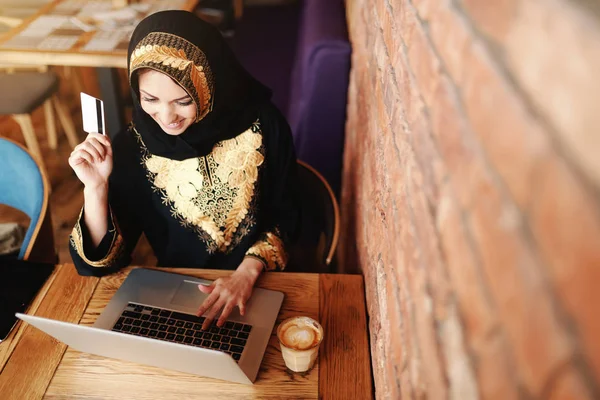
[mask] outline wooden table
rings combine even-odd
[[[285,298],[277,322],[294,315],[307,315],[320,321],[326,331],[317,362],[312,370],[304,374],[293,373],[285,368],[274,329],[256,381],[254,385],[237,384],[83,353],[73,350],[33,327],[22,322],[0,346],[0,396],[3,400],[14,399],[163,399],[174,398],[207,399],[234,398],[287,399],[368,399],[373,398],[363,279],[360,275],[284,273],[264,273],[257,283],[258,287],[283,291]],[[72,264],[59,265],[27,313],[91,326],[132,268],[111,276],[100,278],[78,276]],[[229,275],[230,271],[186,269],[168,269],[168,271],[209,279]]]
[[[96,67],[102,99],[104,102],[107,130],[112,135],[116,134],[125,124],[123,113],[123,100],[121,95],[117,68],[127,68],[127,49],[122,46],[112,51],[86,51],[84,48],[93,37],[96,31],[76,33],[77,41],[69,50],[45,50],[34,46],[30,47],[23,45],[16,47],[11,47],[7,44],[41,17],[53,14],[55,9],[66,0],[54,0],[39,9],[37,13],[24,20],[22,24],[5,33],[0,35],[0,64],[50,65],[88,67]],[[185,0],[182,9],[192,12],[199,0]],[[158,0],[142,0],[139,2],[148,3],[156,2]],[[86,4],[86,0],[81,0],[82,4]],[[109,4],[112,0],[106,0]]]

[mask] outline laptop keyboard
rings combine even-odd
[[[166,341],[221,351],[231,355],[236,362],[240,359],[252,327],[251,325],[244,324],[230,321],[226,321],[222,328],[216,326],[215,320],[206,331],[200,328],[206,318],[160,308],[142,305],[130,302],[112,329],[114,331]]]

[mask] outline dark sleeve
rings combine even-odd
[[[79,274],[85,276],[101,276],[113,273],[126,266],[131,262],[131,254],[137,243],[142,231],[142,227],[136,216],[137,207],[134,207],[138,193],[136,181],[140,177],[131,171],[135,171],[135,165],[129,161],[133,158],[131,144],[124,143],[122,135],[127,134],[124,132],[116,137],[113,143],[114,164],[109,183],[109,206],[108,229],[97,248],[93,247],[89,234],[84,222],[84,210],[83,208],[70,236],[70,252],[72,259]]]
[[[299,209],[296,199],[295,191],[297,190],[297,163],[291,130],[286,120],[276,108],[272,106],[261,120],[261,124],[266,150],[266,168],[262,183],[261,206],[261,232],[258,239],[246,253],[246,256],[257,258],[264,262],[266,270],[280,270],[285,268],[288,258],[286,248],[295,240],[299,218]]]

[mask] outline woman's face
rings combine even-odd
[[[175,136],[181,134],[193,123],[196,116],[196,105],[191,97],[187,94],[185,90],[176,83],[167,75],[151,69],[145,69],[140,72],[138,78],[141,105],[143,110],[153,118],[159,125],[166,134]]]

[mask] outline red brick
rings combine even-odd
[[[418,84],[422,96],[426,105],[431,106],[434,94],[436,92],[440,77],[440,71],[441,65],[430,44],[423,28],[417,20],[414,10],[405,10],[406,18],[408,24],[406,28],[403,25],[400,30],[403,37],[406,33],[406,29],[411,29],[411,40],[406,43],[408,55],[408,62]]]
[[[412,171],[409,177],[410,182],[409,191],[410,189],[411,207],[414,218],[415,232],[417,236],[420,253],[419,268],[425,272],[428,278],[428,290],[433,302],[433,315],[435,319],[444,319],[446,316],[446,307],[449,301],[451,291],[440,251],[440,246],[438,234],[435,225],[434,216],[430,210],[427,200],[425,187],[429,182],[424,180],[421,172],[417,165],[413,164]]]
[[[396,126],[402,127],[403,131],[407,132],[411,131],[408,127],[412,116],[411,115],[415,108],[422,108],[422,101],[414,101],[413,97],[418,95],[417,90],[412,88],[411,87],[411,77],[407,60],[404,54],[402,53],[398,60],[399,64],[391,73],[394,77],[397,85],[390,89],[397,100],[396,106],[397,110],[391,116],[391,120],[396,122]]]
[[[406,115],[406,118],[409,123],[421,118],[427,118],[423,114],[425,107],[421,94],[412,74],[410,68],[407,58],[403,55],[400,59],[400,67],[395,69],[395,76],[398,83],[398,88],[403,109]]]
[[[384,87],[390,84],[389,83],[381,82],[378,78],[375,88],[375,100],[374,98],[375,111],[372,115],[373,118],[376,119],[378,131],[384,129],[389,129],[390,120],[384,103]],[[376,136],[377,135],[377,131],[375,131]],[[375,137],[379,138],[379,135]]]
[[[373,14],[375,18],[374,18],[372,22],[381,29],[383,26],[383,17],[385,13],[386,9],[386,1],[374,1],[371,7],[372,7]]]
[[[413,307],[411,316],[415,322],[415,328],[416,340],[419,351],[419,357],[418,359],[420,371],[425,387],[427,398],[438,399],[447,398],[447,389],[443,359],[438,350],[437,338],[432,313],[428,308],[428,303],[430,300],[426,294],[426,276],[422,273],[415,273],[413,277],[409,283],[412,287],[413,299]]]
[[[379,290],[376,280],[371,277],[372,269],[365,273],[365,287],[367,298],[367,302],[369,318],[369,328],[371,340],[371,352],[373,361],[372,365],[376,392],[381,391],[387,393],[385,375],[385,371],[386,357],[383,351],[384,339],[384,330],[379,311],[380,307],[378,300],[377,294]]]
[[[364,272],[370,317],[374,379],[378,398],[474,397],[512,399],[523,393],[541,397],[543,388],[553,387],[560,397],[587,396],[585,379],[577,368],[557,376],[572,355],[574,343],[597,378],[599,349],[594,342],[599,329],[590,304],[599,304],[590,288],[599,278],[583,263],[596,257],[593,239],[599,237],[598,202],[551,148],[557,143],[542,123],[531,116],[527,101],[506,77],[514,71],[505,68],[468,23],[472,17],[477,25],[487,17],[483,2],[463,1],[471,16],[464,16],[451,2],[427,0],[361,1],[348,8],[349,29],[353,44],[352,75],[349,96],[343,195],[345,253],[353,255]],[[564,311],[565,321],[557,321],[557,310]],[[454,300],[459,308],[460,320],[452,310]],[[455,374],[455,365],[463,366],[465,374]],[[573,323],[573,330],[566,331],[564,323]],[[437,223],[434,227],[431,212],[436,213]],[[421,27],[421,19],[428,21],[428,28]],[[498,25],[488,28],[499,33]]]
[[[394,114],[399,107],[400,97],[398,88],[395,82],[395,78],[394,76],[392,67],[388,64],[382,72],[382,79],[384,83],[383,88],[383,97],[385,110],[388,115],[390,120],[392,119]]]
[[[392,132],[396,135],[405,136],[409,135],[408,128],[408,124],[405,116],[400,102],[396,102],[391,111],[391,114],[389,114],[389,121],[391,128]],[[409,137],[404,140],[409,140]]]
[[[579,335],[583,342],[585,356],[589,361],[594,371],[595,378],[600,381],[600,320],[598,312],[600,301],[600,291],[597,284],[600,280],[600,215],[597,198],[591,193],[585,190],[583,183],[558,159],[549,158],[539,164],[535,178],[535,194],[530,210],[532,229],[543,259],[549,265],[554,286],[564,307],[576,324]]]
[[[446,163],[448,169],[452,171],[454,182],[457,186],[457,195],[463,205],[466,201],[466,194],[465,185],[467,185],[473,170],[479,166],[475,165],[475,160],[478,150],[473,141],[469,139],[468,122],[461,112],[459,100],[455,94],[449,79],[441,74],[439,67],[439,62],[428,43],[423,30],[416,27],[413,42],[409,51],[409,63],[415,74],[415,83],[421,93],[430,113],[432,128],[439,150]],[[414,12],[409,12],[414,19]]]
[[[385,386],[386,392],[393,398],[399,398],[400,385],[397,382],[395,374],[401,362],[401,357],[399,352],[389,352],[395,347],[400,347],[404,349],[408,347],[402,340],[398,331],[397,318],[389,318],[390,315],[399,316],[399,305],[394,301],[389,301],[395,297],[396,288],[389,278],[396,264],[390,262],[391,256],[388,252],[377,254],[377,258],[372,260],[372,265],[376,265],[376,275],[375,279],[377,286],[377,290],[376,294],[381,328],[378,334],[377,340],[382,361],[382,376],[385,377]],[[385,239],[386,234],[383,232],[381,238]]]
[[[385,45],[386,46],[390,61],[390,65],[395,67],[398,66],[398,59],[402,50],[401,45],[402,40],[396,27],[393,14],[390,9],[386,8],[383,14],[379,15],[381,21],[383,32],[383,37]]]
[[[518,6],[519,0],[497,0],[493,2],[482,0],[463,0],[462,4],[469,16],[474,22],[478,29],[491,38],[501,44],[505,42],[509,29],[518,10]]]
[[[373,50],[374,56],[375,56],[376,66],[379,72],[385,70],[390,63],[389,57],[388,57],[384,41],[383,36],[380,32],[377,32]]]
[[[410,123],[410,131],[409,133],[417,161],[424,180],[423,190],[427,199],[431,207],[439,208],[439,192],[443,181],[447,175],[447,171],[443,161],[434,145],[431,135],[430,127],[424,115],[420,118],[417,118],[414,122]]]
[[[437,224],[440,233],[449,276],[460,306],[460,311],[468,333],[469,342],[478,343],[483,342],[485,338],[499,323],[496,312],[490,300],[487,286],[478,268],[477,256],[471,247],[467,233],[467,229],[464,225],[460,211],[453,197],[450,186],[446,185],[443,189],[438,209]]]
[[[520,207],[525,207],[529,200],[531,183],[531,176],[536,159],[543,156],[548,150],[548,141],[540,127],[528,112],[523,100],[514,92],[503,78],[498,66],[490,59],[489,52],[470,36],[466,22],[459,13],[448,6],[443,6],[433,15],[430,24],[430,35],[452,78],[462,93],[462,100],[465,112],[474,131],[489,156],[491,161],[502,177]]]
[[[386,367],[387,374],[390,390],[389,394],[391,398],[400,398],[401,387],[406,384],[410,384],[410,379],[405,370],[402,374],[404,361],[412,352],[410,345],[406,340],[406,336],[403,325],[406,318],[411,314],[402,314],[401,303],[395,300],[400,294],[400,289],[397,281],[394,281],[394,270],[397,265],[393,260],[393,253],[387,252],[386,261],[388,269],[384,283],[387,295],[386,299],[389,303],[387,310],[387,315],[384,316],[388,324],[388,333],[389,341],[386,351],[389,361]],[[389,240],[386,236],[384,239]]]
[[[491,335],[500,325],[495,307],[490,303],[488,289],[478,268],[477,256],[473,252],[459,210],[447,184],[442,190],[438,211],[437,222],[442,241],[442,247],[446,260],[448,271],[457,299],[462,320],[464,324],[466,341],[473,357],[476,361],[476,372],[479,383],[481,397],[485,399],[512,399],[517,398],[517,384],[511,376],[510,356],[506,345],[499,338],[499,334]]]
[[[439,351],[438,341],[436,329],[436,319],[445,317],[444,307],[447,301],[448,293],[447,281],[441,267],[440,255],[437,251],[438,247],[436,234],[433,228],[432,216],[428,210],[424,194],[421,189],[422,182],[418,179],[419,171],[415,163],[413,154],[410,150],[406,156],[408,160],[406,179],[406,186],[409,204],[409,217],[413,226],[411,234],[414,243],[411,247],[414,255],[408,265],[413,274],[409,282],[414,302],[413,317],[415,322],[423,375],[427,385],[427,393],[429,398],[446,398],[447,394],[443,358]]]
[[[403,182],[406,163],[406,157],[398,158],[392,150],[392,137],[386,145],[386,162],[392,172],[390,182],[396,182],[390,189],[391,202],[388,214],[389,218],[393,223],[390,228],[390,236],[388,243],[391,258],[396,270],[387,277],[388,281],[393,282],[398,286],[400,301],[397,305],[399,311],[397,315],[388,315],[391,326],[399,326],[397,333],[399,337],[395,336],[388,351],[397,357],[400,352],[401,365],[399,369],[400,373],[401,390],[402,398],[412,398],[414,393],[420,391],[423,386],[421,377],[418,369],[419,355],[414,324],[412,317],[412,295],[409,288],[409,282],[412,278],[411,272],[407,267],[412,257],[410,253],[412,248],[408,243],[413,243],[410,236],[411,224],[408,215],[409,206],[407,197],[398,182]],[[406,142],[400,140],[397,145],[402,153],[406,147]],[[401,164],[400,168],[392,163],[392,159]]]
[[[456,308],[456,304],[452,303],[448,308],[447,316],[442,320],[437,322],[441,345],[444,353],[450,397],[452,399],[476,400],[480,398],[472,364],[467,351],[464,345],[463,331]]]
[[[594,398],[589,389],[583,381],[579,371],[576,371],[572,365],[569,365],[567,369],[558,377],[547,390],[548,395],[546,398],[549,400],[591,400]]]
[[[499,399],[506,400],[521,399],[515,376],[516,372],[511,366],[514,361],[511,357],[504,335],[500,333],[488,335],[484,342],[479,343],[474,346],[472,350],[476,363],[476,371],[481,398],[492,400]]]
[[[425,367],[420,346],[421,340],[419,326],[415,318],[415,303],[421,301],[415,285],[417,278],[418,269],[414,265],[417,256],[418,243],[414,232],[414,228],[410,212],[410,200],[406,186],[406,177],[411,167],[408,142],[398,143],[402,168],[397,176],[402,180],[392,187],[391,193],[395,203],[394,216],[400,222],[394,225],[395,247],[394,255],[398,266],[394,275],[389,278],[396,281],[402,289],[403,296],[402,300],[402,309],[406,311],[403,318],[406,328],[404,332],[407,337],[405,341],[411,344],[406,354],[406,365],[410,378],[411,398],[424,398],[428,392],[429,371]]]
[[[446,163],[451,171],[453,183],[459,188],[465,206],[469,206],[470,200],[470,191],[471,178],[476,168],[482,168],[474,150],[468,146],[464,139],[466,128],[466,122],[459,113],[456,101],[451,94],[451,89],[447,81],[443,80],[436,93],[433,100],[433,106],[431,110],[433,127],[440,144]]]
[[[396,69],[397,73],[396,78],[399,83],[402,101],[401,106],[405,115],[403,123],[407,124],[407,129],[417,162],[426,182],[424,188],[427,198],[434,207],[437,203],[438,193],[442,180],[447,176],[447,170],[433,141],[431,122],[430,118],[426,113],[426,108],[421,98],[416,84],[412,76],[408,73],[409,67],[406,58],[402,55],[399,59],[399,68]],[[392,124],[398,124],[395,119],[392,115]]]
[[[387,167],[387,162],[397,164],[397,158],[386,156],[386,152],[392,150],[388,144],[392,134],[376,135],[376,132],[369,132],[377,139],[372,142],[374,146],[373,152],[383,155],[375,158],[369,165],[372,175],[369,180],[369,185],[363,189],[370,194],[371,201],[367,212],[369,221],[378,221],[377,225],[369,222],[365,227],[367,236],[373,238],[379,238],[376,245],[372,246],[369,250],[370,255],[368,261],[369,265],[376,265],[375,271],[369,274],[369,280],[375,283],[372,295],[376,299],[377,309],[378,332],[373,332],[375,345],[374,350],[378,356],[378,362],[377,366],[380,376],[379,388],[383,388],[384,392],[393,398],[398,398],[400,387],[396,382],[395,372],[401,359],[401,353],[389,351],[398,347],[402,350],[407,348],[399,336],[395,323],[399,312],[398,305],[389,299],[394,297],[395,288],[391,279],[395,265],[390,259],[391,255],[389,250],[390,242],[388,237],[387,225],[394,222],[391,216],[386,217],[389,205],[389,194],[386,190],[385,176],[383,172]],[[392,325],[395,329],[391,329]]]
[[[467,25],[461,15],[448,1],[442,2],[431,12],[429,20],[429,36],[435,47],[439,57],[443,60],[444,66],[454,82],[458,83],[462,82],[465,74],[468,74],[469,66],[466,56],[474,40]]]
[[[485,58],[478,50],[474,49],[469,55],[467,61],[470,66],[469,74],[463,90],[465,108],[472,126],[482,143],[491,161],[501,176],[518,205],[523,208],[530,202],[532,182],[535,163],[549,151],[547,138],[539,126],[528,113],[523,101],[502,81],[498,78],[498,74]],[[500,113],[498,104],[502,105]]]
[[[389,133],[386,133],[383,138],[383,161],[385,166],[385,170],[383,174],[383,185],[386,191],[386,200],[385,209],[388,223],[392,223],[393,213],[395,208],[394,204],[396,193],[393,191],[395,186],[404,181],[404,174],[408,164],[409,160],[405,155],[406,149],[409,149],[408,137],[399,125],[391,121],[389,128]],[[399,112],[394,115],[401,115]]]
[[[410,0],[398,0],[392,4],[392,14],[398,34],[405,45],[413,42],[413,32],[417,24],[421,25],[416,18],[409,18],[408,11],[413,8],[410,5]]]
[[[470,218],[470,223],[474,238],[481,253],[482,266],[490,286],[499,315],[514,353],[518,374],[528,392],[535,396],[539,395],[547,379],[558,366],[571,356],[572,352],[565,328],[560,324],[553,308],[551,294],[542,275],[542,268],[537,261],[529,245],[516,211],[506,202],[485,171],[480,169],[473,180],[473,196],[474,200]]]
[[[442,79],[434,96],[433,103],[429,108],[433,138],[449,173],[451,182],[458,200],[461,207],[466,209],[470,208],[471,197],[470,190],[472,177],[477,169],[482,168],[480,157],[476,149],[466,140],[467,132],[467,122],[458,111],[457,103],[447,79]]]
[[[353,117],[355,124],[354,128],[349,130],[346,136],[346,143],[348,150],[346,153],[346,160],[351,160],[344,169],[344,179],[352,182],[361,177],[363,169],[363,161],[359,158],[360,153],[352,152],[352,148],[361,148],[364,128],[370,119],[366,105],[370,102],[368,91],[361,88],[371,88],[371,86],[368,82],[368,74],[364,65],[354,64],[352,74],[356,77],[356,81],[361,89],[354,92],[355,98],[350,97],[350,103],[356,103],[357,114]],[[367,199],[363,199],[362,194],[359,189],[355,188],[349,191],[352,197],[343,200],[351,202],[347,207],[342,206],[342,210],[352,227],[352,233],[361,236],[361,212],[360,207],[366,203]],[[344,270],[348,272],[357,271],[360,263],[358,261],[358,253],[359,249],[352,243],[344,250],[344,255],[349,254],[346,259],[347,263],[343,265]],[[356,211],[350,212],[347,210],[351,207]]]
[[[600,80],[596,77],[600,66],[600,23],[595,12],[591,12],[579,2],[571,2],[563,0],[557,0],[548,2],[520,2],[519,12],[511,27],[506,45],[503,50],[508,67],[515,82],[530,101],[532,106],[554,131],[552,135],[556,137],[561,152],[567,155],[571,163],[581,169],[596,186],[600,185],[600,159],[597,155],[600,148],[600,135],[596,134],[600,121],[597,105],[600,101]]]
[[[420,19],[427,21],[430,19],[431,15],[435,13],[438,8],[444,3],[439,0],[412,0],[411,2],[418,11]],[[395,4],[394,8],[401,2],[403,7],[408,7],[410,3],[406,0],[393,2]],[[400,8],[399,6],[396,8]]]

